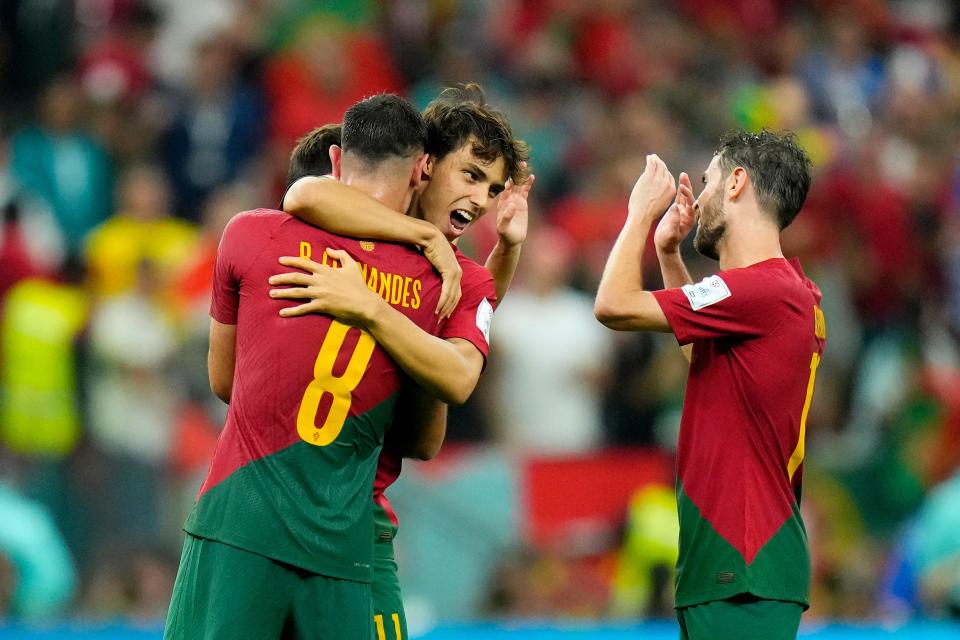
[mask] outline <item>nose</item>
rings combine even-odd
[[[472,193],[469,199],[478,214],[484,212],[488,205],[490,197],[489,196],[489,191],[485,188],[481,189],[478,189]]]

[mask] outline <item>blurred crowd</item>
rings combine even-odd
[[[531,230],[515,285],[494,318],[491,363],[473,400],[452,413],[449,440],[513,464],[526,458],[589,456],[621,446],[671,453],[676,444],[686,365],[671,336],[614,335],[592,319],[592,297],[646,153],[660,153],[673,172],[700,177],[722,131],[735,127],[795,130],[814,163],[814,183],[803,212],[784,236],[785,254],[798,256],[823,291],[829,337],[808,422],[803,506],[815,565],[811,616],[837,618],[960,617],[960,279],[960,9],[951,0],[675,0],[5,0],[0,6],[0,518],[0,612],[27,621],[64,616],[162,618],[175,574],[181,527],[212,451],[226,409],[208,390],[205,364],[210,280],[220,231],[234,212],[278,203],[294,140],[315,126],[337,121],[352,102],[378,91],[398,91],[422,107],[446,85],[477,80],[532,148]],[[647,486],[625,508],[614,535],[588,545],[543,548],[521,537],[481,588],[483,598],[461,615],[622,616],[668,615],[675,540],[669,492]],[[488,215],[463,248],[481,260],[496,238]],[[694,278],[717,267],[684,248]],[[656,287],[660,276],[651,250],[646,281]],[[460,507],[433,516],[439,524],[464,512]]]

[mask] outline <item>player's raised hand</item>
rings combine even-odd
[[[655,154],[649,154],[646,158],[646,167],[636,183],[631,193],[628,206],[628,214],[629,218],[650,222],[660,216],[669,205],[676,192],[675,180],[664,162]]]
[[[430,239],[422,246],[423,254],[433,266],[440,276],[442,281],[440,296],[435,312],[441,319],[449,317],[460,300],[462,271],[451,244],[437,228],[435,234],[431,232]]]
[[[691,182],[688,173],[680,173],[675,200],[660,221],[655,231],[654,240],[658,252],[665,254],[678,252],[680,244],[690,231],[694,222],[694,199]]]
[[[270,285],[289,287],[271,289],[269,293],[273,299],[308,300],[297,306],[280,309],[280,316],[293,317],[314,313],[325,313],[350,324],[361,325],[370,318],[380,298],[366,286],[359,265],[343,250],[326,249],[328,257],[340,262],[340,269],[321,264],[305,258],[285,256],[279,259],[280,264],[298,269],[304,272],[291,272],[274,275],[269,279]]]
[[[509,178],[504,189],[497,197],[496,226],[499,239],[504,248],[512,248],[520,245],[525,241],[528,229],[528,199],[529,193],[535,181],[535,175],[531,174],[526,181],[518,185]]]

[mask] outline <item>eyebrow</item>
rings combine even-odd
[[[467,167],[469,169],[477,174],[480,181],[485,181],[489,179],[489,175],[475,163],[471,162],[467,162]],[[492,183],[490,189],[498,194],[504,190],[506,184],[500,183]]]

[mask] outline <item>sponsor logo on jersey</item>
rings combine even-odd
[[[365,251],[370,252],[374,251],[375,245],[373,242],[365,240],[361,240],[359,243],[360,248]]]

